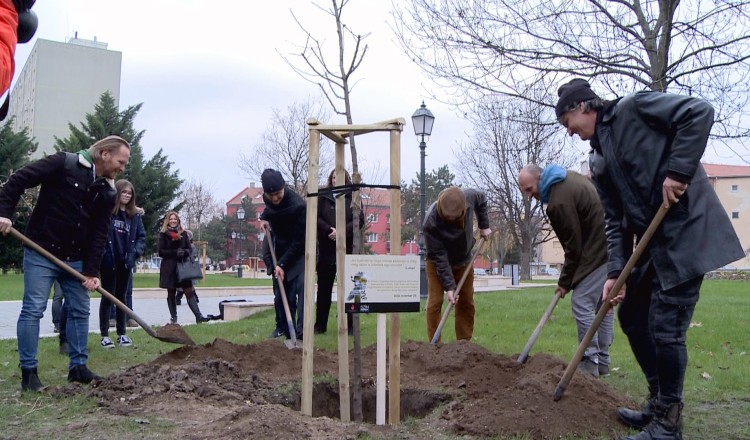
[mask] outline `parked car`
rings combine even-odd
[[[558,269],[554,268],[549,268],[547,271],[547,275],[560,277],[559,276],[560,274],[560,272]]]
[[[488,275],[486,270],[484,269],[478,268],[474,268],[473,271],[473,275],[476,276],[484,276]]]

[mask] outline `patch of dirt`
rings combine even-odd
[[[520,366],[514,358],[491,352],[474,343],[461,341],[440,346],[419,342],[404,342],[401,347],[402,420],[407,416],[425,418],[410,422],[408,427],[380,427],[367,423],[345,423],[333,418],[338,414],[337,353],[315,350],[314,371],[318,380],[313,396],[313,419],[298,412],[302,350],[287,350],[278,339],[250,345],[238,345],[218,338],[212,343],[201,346],[185,346],[161,356],[149,364],[135,366],[121,373],[106,378],[94,388],[83,388],[72,385],[57,389],[57,394],[87,392],[110,412],[131,417],[154,416],[174,422],[181,438],[253,438],[276,439],[303,438],[356,438],[364,434],[377,438],[416,438],[462,435],[479,438],[516,434],[535,439],[549,439],[570,436],[615,435],[624,431],[615,416],[615,407],[633,404],[605,383],[581,374],[575,374],[562,399],[556,403],[551,396],[565,370],[565,360],[539,353]],[[366,418],[374,417],[374,387],[376,371],[376,347],[363,349],[363,393]]]

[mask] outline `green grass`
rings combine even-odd
[[[271,278],[264,275],[259,275],[259,278],[239,278],[234,274],[208,274],[206,279],[197,283],[197,287],[224,287],[247,286],[271,286],[272,282]],[[23,299],[23,274],[17,273],[9,273],[7,274],[0,274],[0,301],[19,300]],[[133,281],[135,288],[158,288],[159,278],[159,273],[135,273]]]
[[[689,360],[685,383],[685,439],[750,439],[750,400],[748,396],[750,388],[750,283],[738,281],[706,281],[693,320],[694,325],[688,332]],[[74,425],[93,412],[100,411],[93,402],[81,396],[61,398],[18,392],[20,377],[15,340],[1,340],[0,348],[0,438],[33,438],[53,435],[55,427]],[[474,341],[493,351],[514,357],[522,349],[553,295],[552,286],[521,290],[478,294],[476,298],[476,321]],[[147,362],[177,347],[149,337],[141,329],[128,332],[136,342],[137,349],[101,351],[96,337],[89,340],[91,370],[108,376],[130,366]],[[201,345],[220,337],[239,344],[249,344],[264,340],[273,327],[273,311],[267,311],[237,322],[188,327],[187,332]],[[530,354],[545,352],[569,360],[577,348],[576,327],[570,311],[570,299],[561,300]],[[618,326],[612,350],[612,375],[604,380],[629,397],[639,400],[646,394],[645,382],[635,362],[626,339]],[[44,384],[53,386],[65,384],[67,358],[58,354],[56,340],[48,337],[40,342],[40,376]],[[113,420],[111,429],[96,438],[151,438],[170,431],[170,427],[155,417],[146,417],[151,424],[135,424],[132,419]],[[401,315],[402,340],[426,340],[424,312]],[[363,347],[375,343],[376,316],[364,315],[362,321]],[[337,345],[335,331],[315,337],[316,347],[334,351]],[[451,318],[445,327],[443,342],[455,340]]]

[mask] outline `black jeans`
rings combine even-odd
[[[681,402],[688,355],[686,344],[686,334],[698,299],[703,277],[695,278],[669,290],[662,289],[651,262],[635,268],[628,283],[625,299],[619,307],[618,315],[622,329],[628,338],[633,352],[647,380],[651,396],[658,396],[660,403],[667,404]]]
[[[101,268],[101,286],[124,304],[126,300],[126,295],[132,271],[126,268],[122,265],[118,264],[115,269]],[[100,331],[102,337],[108,336],[110,315],[113,302],[102,295],[99,309]],[[126,334],[126,321],[127,317],[126,313],[117,307],[115,314],[117,335],[122,335]]]
[[[332,290],[336,273],[336,264],[320,264],[317,268],[317,285],[318,289],[317,293],[316,310],[315,330],[319,332],[326,332],[332,300]]]

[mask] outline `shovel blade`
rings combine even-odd
[[[179,324],[168,324],[158,329],[155,337],[160,340],[166,342],[184,345],[196,345],[196,344]]]
[[[297,349],[301,349],[301,347],[296,339],[292,340],[293,339],[289,339],[284,341],[284,345],[289,349],[292,350]]]

